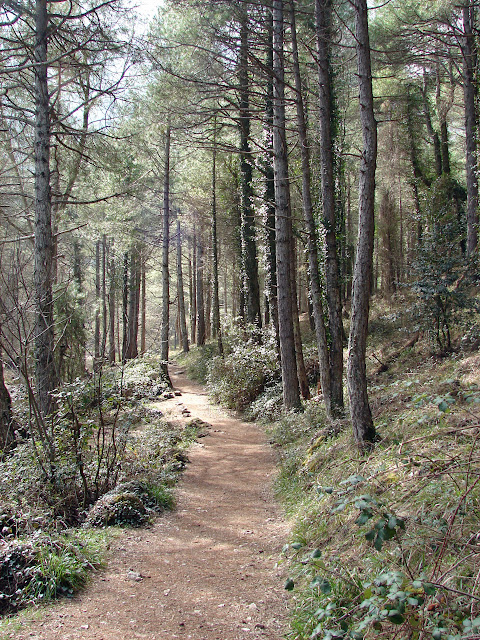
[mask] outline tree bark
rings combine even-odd
[[[15,443],[15,435],[13,427],[13,418],[11,404],[11,398],[8,390],[5,384],[4,376],[3,357],[2,350],[0,344],[0,459]]]
[[[109,290],[108,297],[109,319],[109,353],[108,358],[110,364],[114,364],[116,358],[115,335],[115,318],[116,296],[116,286],[115,279],[116,279],[115,256],[111,247],[109,258]]]
[[[297,127],[299,136],[302,168],[302,198],[304,219],[307,232],[308,263],[311,300],[314,322],[320,373],[320,382],[326,411],[329,418],[333,417],[331,398],[331,377],[329,355],[324,318],[318,252],[318,235],[313,213],[313,207],[311,191],[310,147],[307,133],[298,55],[294,3],[291,1],[293,64],[295,80],[296,98]]]
[[[47,78],[47,43],[48,25],[47,0],[36,0],[35,9],[35,105],[36,109],[35,120],[35,247],[34,274],[35,300],[35,330],[36,387],[38,408],[42,416],[49,414],[52,408],[51,391],[56,387],[56,377],[54,359],[54,335],[52,282],[53,274],[53,248],[50,175],[50,103]]]
[[[163,219],[162,260],[162,310],[161,333],[161,348],[160,355],[162,363],[161,367],[164,375],[168,376],[169,338],[169,311],[170,307],[169,276],[169,251],[170,245],[169,236],[170,214],[170,157],[171,129],[169,124],[166,131],[165,152]]]
[[[265,109],[265,146],[266,150],[264,166],[264,179],[265,189],[264,193],[265,211],[265,291],[268,304],[265,305],[265,324],[273,323],[277,345],[279,341],[277,289],[275,230],[275,191],[273,157],[273,17],[270,5],[267,9],[267,38],[268,36],[266,63],[268,76]]]
[[[340,275],[336,236],[337,226],[335,207],[334,113],[330,46],[332,37],[331,30],[331,21],[332,5],[331,0],[316,0],[316,21],[319,88],[319,112],[321,181],[321,188],[323,215],[323,224],[325,231],[325,267],[326,295],[329,319],[330,349],[331,411],[334,416],[342,415],[344,410],[343,387],[343,332]]]
[[[366,348],[371,284],[373,263],[375,176],[377,152],[377,127],[374,115],[367,4],[366,0],[355,0],[357,64],[359,83],[360,117],[362,126],[363,148],[360,170],[359,187],[359,225],[356,258],[354,270],[353,290],[347,371],[347,382],[353,431],[356,442],[361,449],[367,448],[374,440],[376,434],[368,398],[366,370]]]
[[[242,260],[242,277],[245,300],[245,321],[261,326],[260,297],[257,254],[255,235],[255,222],[253,204],[253,189],[252,185],[253,175],[252,168],[253,162],[250,144],[250,104],[248,68],[248,37],[249,31],[247,10],[243,8],[240,31],[239,88],[240,165],[241,175],[241,238]]]
[[[285,122],[285,96],[283,39],[284,23],[283,0],[273,0],[274,68],[273,135],[275,192],[276,214],[276,257],[280,354],[284,405],[286,409],[298,409],[301,405],[297,375],[292,308],[292,301],[290,265],[291,255],[290,249],[291,235],[291,223],[289,205],[289,192],[288,169]]]
[[[140,270],[141,274],[141,310],[140,333],[141,340],[140,341],[140,355],[143,356],[146,351],[146,258],[144,250],[141,256]]]
[[[198,236],[197,241],[197,253],[196,286],[196,297],[197,327],[196,331],[197,335],[197,345],[202,346],[205,344],[206,336],[204,297],[204,251],[202,239]]]
[[[475,72],[477,65],[477,59],[476,42],[473,30],[475,22],[475,7],[473,2],[469,0],[462,8],[463,25],[464,33],[462,52],[463,56],[463,73],[465,116],[466,146],[467,208],[467,255],[471,255],[476,251],[477,245],[478,208],[479,201],[478,182],[477,147],[477,135],[478,123],[475,104],[476,94]]]
[[[129,255],[127,251],[124,254],[123,274],[122,293],[122,362],[125,363],[128,358],[128,293]]]
[[[94,340],[94,361],[93,365],[94,371],[98,371],[100,367],[100,359],[101,355],[100,348],[101,337],[100,322],[100,296],[101,292],[100,275],[100,240],[97,240],[95,244],[95,317]]]
[[[223,356],[223,345],[220,318],[219,287],[218,262],[217,216],[216,191],[216,161],[217,153],[216,130],[216,119],[214,125],[214,137],[212,167],[212,271],[213,278],[212,284],[213,288],[212,297],[212,336],[217,339],[219,354]]]
[[[189,344],[186,320],[185,302],[183,281],[182,260],[182,252],[181,229],[179,218],[177,216],[177,290],[179,317],[180,338],[183,352],[186,353],[189,351]]]

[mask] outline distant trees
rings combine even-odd
[[[67,8],[47,0],[17,4],[7,0],[2,9],[4,29],[0,45],[1,124],[0,149],[4,257],[9,265],[22,264],[22,278],[2,274],[4,358],[22,362],[24,375],[31,375],[31,349],[35,343],[35,394],[40,416],[49,415],[52,389],[82,373],[92,357],[96,372],[119,357],[124,363],[159,343],[165,363],[172,343],[186,351],[215,337],[221,354],[225,318],[242,325],[261,344],[261,327],[275,335],[281,366],[285,407],[297,409],[310,392],[300,335],[308,305],[313,319],[322,395],[329,420],[344,416],[344,318],[351,316],[346,380],[354,433],[361,449],[374,439],[375,431],[369,406],[365,360],[371,292],[392,297],[409,284],[418,297],[431,279],[431,245],[442,229],[450,229],[448,252],[460,276],[476,256],[478,216],[477,153],[478,117],[476,108],[478,3],[391,1],[371,12],[364,0],[266,1],[166,2],[135,54],[144,82],[119,109],[110,104],[121,84],[120,57],[130,64],[128,49],[114,29],[123,12],[117,0],[90,7],[77,0]],[[439,318],[439,342],[450,346]],[[360,111],[355,105],[359,79]]]

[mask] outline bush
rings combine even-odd
[[[208,370],[207,381],[208,387],[213,399],[226,407],[241,411],[245,410],[260,394],[266,386],[278,380],[279,374],[279,369],[275,339],[271,334],[263,332],[261,342],[258,341],[258,336],[245,340],[247,334],[242,331],[231,334],[226,338],[228,350],[223,358],[219,356],[212,359]]]
[[[66,536],[48,537],[43,535],[29,541],[16,540],[2,546],[0,552],[0,615],[12,613],[32,603],[61,596],[71,597],[73,593],[86,583],[89,569],[100,566],[103,549],[103,539],[96,536]]]

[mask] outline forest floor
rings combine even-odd
[[[72,600],[63,600],[44,608],[38,620],[25,620],[20,629],[4,637],[25,640],[116,640],[123,638],[217,640],[280,640],[287,615],[286,593],[283,588],[283,573],[275,564],[288,533],[287,524],[282,519],[271,488],[275,467],[274,457],[260,428],[240,420],[211,405],[203,388],[187,379],[178,366],[169,368],[173,384],[183,395],[156,404],[168,421],[183,422],[198,418],[211,425],[189,452],[190,462],[176,490],[177,506],[175,511],[158,517],[150,528],[127,530],[112,541],[106,569],[95,575],[89,586]]]

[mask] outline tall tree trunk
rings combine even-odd
[[[249,45],[248,38],[249,30],[247,9],[242,9],[240,33],[239,80],[239,89],[240,103],[239,108],[240,146],[241,194],[241,228],[242,270],[243,288],[245,299],[245,320],[250,323],[261,325],[259,280],[256,243],[255,236],[255,224],[253,204],[252,169],[253,162],[250,144],[250,94],[248,70],[248,51]]]
[[[135,359],[138,355],[138,333],[140,285],[139,260],[139,249],[137,244],[134,244],[131,251],[130,260],[130,266],[128,282],[128,304],[127,341],[127,352],[126,359]]]
[[[50,165],[50,124],[49,120],[50,106],[47,78],[47,41],[48,25],[47,0],[36,0],[35,9],[35,104],[36,108],[35,123],[35,244],[34,276],[35,298],[35,327],[34,332],[35,342],[36,379],[37,405],[42,416],[46,416],[52,409],[51,391],[55,388],[56,380],[54,357],[54,335],[52,282],[53,274],[53,244],[51,210]]]
[[[212,337],[217,338],[219,354],[223,356],[223,344],[221,332],[220,317],[219,288],[218,261],[217,219],[216,190],[216,160],[217,152],[216,129],[216,119],[214,122],[214,138],[212,164],[212,273],[213,277],[212,282],[213,289],[212,302]]]
[[[468,0],[462,9],[464,35],[462,48],[463,60],[463,73],[465,116],[466,146],[467,207],[467,254],[471,255],[476,251],[477,245],[478,208],[479,201],[478,182],[477,147],[477,134],[478,124],[475,101],[477,89],[475,75],[477,64],[476,42],[473,30],[475,22],[475,6],[472,0]]]
[[[198,236],[197,241],[197,254],[196,287],[196,301],[197,323],[197,345],[202,347],[205,343],[206,337],[204,298],[204,251],[202,239]]]
[[[168,378],[169,337],[169,310],[170,306],[169,279],[169,250],[170,246],[169,235],[170,213],[170,157],[171,129],[169,124],[166,132],[165,153],[163,219],[162,258],[162,311],[161,334],[161,349],[160,356],[162,361],[161,368],[164,375]]]
[[[265,305],[265,324],[273,323],[277,344],[279,343],[277,288],[276,259],[275,230],[275,189],[273,159],[273,18],[271,4],[267,8],[267,34],[268,38],[266,62],[268,76],[267,85],[265,111],[265,144],[266,150],[264,168],[265,190],[264,194],[265,210],[265,286],[268,304]]]
[[[100,316],[101,277],[100,276],[100,248],[101,244],[99,239],[95,244],[95,317],[94,340],[94,361],[93,365],[94,371],[98,371],[100,367],[101,348],[100,345],[101,341]]]
[[[310,146],[308,140],[299,63],[295,20],[294,3],[291,1],[293,63],[295,80],[296,98],[297,125],[300,142],[300,147],[302,167],[302,196],[304,220],[307,231],[308,262],[311,299],[314,320],[317,349],[319,360],[320,380],[327,416],[332,417],[330,360],[325,327],[318,253],[318,235],[313,213],[313,208],[311,192]]]
[[[316,21],[319,86],[319,111],[321,180],[321,189],[326,251],[325,252],[325,267],[326,295],[328,307],[330,343],[331,405],[332,416],[342,415],[344,407],[343,390],[343,332],[340,275],[336,236],[337,227],[335,207],[335,176],[334,143],[335,133],[333,95],[330,45],[332,40],[331,27],[332,0],[316,0]]]
[[[298,384],[292,311],[292,299],[290,265],[291,222],[289,204],[289,189],[285,118],[285,96],[283,39],[284,23],[283,0],[273,0],[274,68],[274,94],[273,109],[274,113],[273,134],[276,216],[276,256],[278,303],[279,333],[283,394],[285,409],[299,409],[301,404]]]
[[[141,340],[140,355],[143,356],[146,351],[146,258],[145,253],[146,252],[142,251],[140,268],[141,270],[141,315],[140,330]]]
[[[103,233],[102,244],[102,252],[101,275],[101,288],[102,310],[102,329],[101,352],[101,356],[102,360],[105,359],[107,338],[108,324],[107,301],[107,271],[108,249],[106,235]]]
[[[291,259],[290,263],[291,267],[290,271],[291,281],[292,307],[292,313],[297,373],[299,388],[302,398],[306,400],[310,399],[310,393],[303,354],[303,350],[299,319],[297,291],[296,266],[296,260],[295,241],[292,228],[290,231],[290,247]],[[289,217],[291,225],[291,212]]]
[[[180,221],[177,215],[177,293],[178,301],[180,338],[183,352],[186,353],[189,351],[189,344],[186,320],[185,302],[183,281],[182,260],[182,246]]]
[[[115,257],[111,246],[109,258],[109,290],[108,297],[109,319],[109,353],[108,358],[110,364],[114,364],[116,358],[115,335],[115,318],[116,296],[116,285],[115,280],[116,278]]]
[[[128,358],[128,347],[129,349],[128,340],[128,294],[129,256],[128,252],[124,252],[124,257],[123,272],[122,293],[122,362],[125,363]]]
[[[366,370],[366,349],[372,269],[373,265],[375,177],[377,152],[377,126],[374,114],[367,4],[367,0],[354,0],[356,19],[356,44],[359,85],[360,116],[362,128],[363,144],[359,184],[359,225],[356,258],[354,270],[353,290],[347,371],[347,382],[353,431],[356,442],[362,450],[374,441],[376,434],[368,398]]]
[[[192,261],[191,271],[192,269],[191,277],[190,300],[191,337],[191,342],[196,344],[197,338],[197,237],[194,225],[193,236]]]

